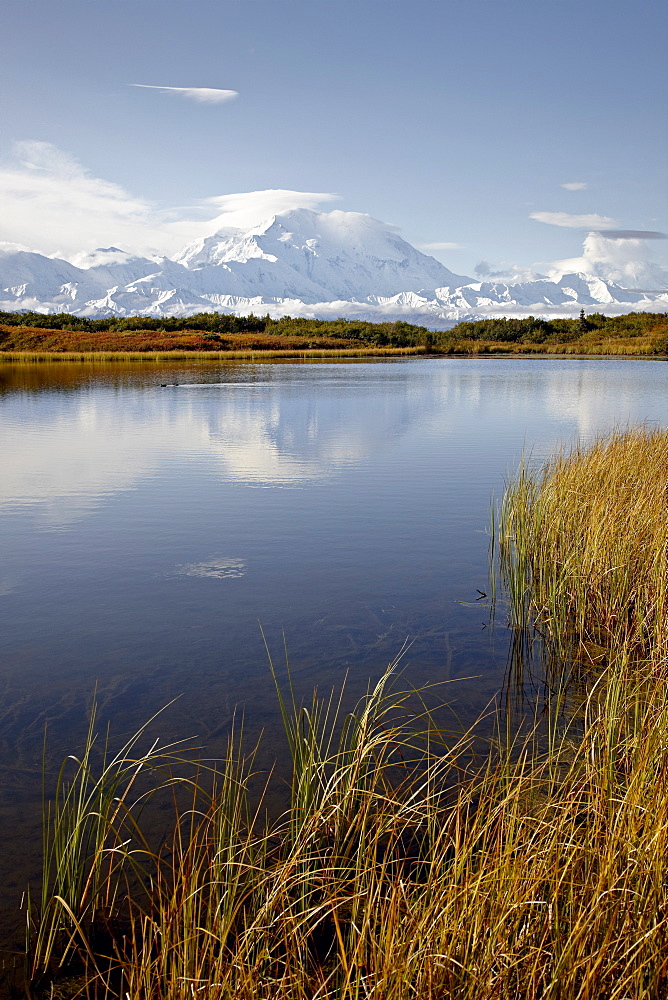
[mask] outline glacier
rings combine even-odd
[[[114,246],[79,253],[67,260],[44,255],[15,244],[0,244],[0,309],[7,311],[68,312],[76,316],[133,315],[186,317],[202,311],[327,319],[341,317],[371,321],[402,320],[421,324],[433,329],[447,329],[459,321],[486,317],[575,316],[583,309],[613,315],[636,310],[663,311],[668,310],[668,282],[664,268],[653,271],[654,289],[628,287],[592,269],[560,273],[525,281],[479,280],[452,272],[443,264],[413,247],[392,227],[362,213],[338,211],[322,212],[301,208],[274,215],[247,231],[226,228],[193,241],[172,257],[137,255]]]

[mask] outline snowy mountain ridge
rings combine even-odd
[[[573,272],[526,281],[478,280],[452,272],[440,262],[414,248],[391,227],[361,213],[296,209],[272,216],[249,230],[223,229],[189,243],[175,256],[138,256],[113,246],[75,255],[69,261],[36,253],[14,244],[0,244],[0,309],[10,311],[68,312],[81,316],[118,315],[186,316],[205,311],[333,318],[339,316],[369,320],[403,319],[443,329],[460,320],[487,316],[576,315],[581,308],[616,313],[640,309],[658,311],[668,310],[668,287],[649,291],[627,288],[596,273]]]

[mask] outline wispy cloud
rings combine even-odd
[[[475,276],[483,280],[492,279],[501,279],[509,283],[522,282],[529,281],[541,276],[533,267],[523,267],[509,263],[492,263],[487,260],[483,259],[475,266],[474,270]]]
[[[488,260],[483,259],[475,266],[474,271],[475,275],[482,278],[501,277],[505,275],[506,271],[503,269],[498,269],[498,267],[492,264]]]
[[[418,244],[419,249],[424,250],[431,250],[435,251],[448,250],[458,250],[463,248],[462,245],[455,242],[431,242],[427,243]]]
[[[563,212],[534,212],[530,214],[530,218],[543,223],[560,227],[592,230],[613,228],[616,224],[614,219],[593,213],[580,215]]]
[[[130,86],[146,89],[151,89],[180,96],[198,103],[209,104],[218,104],[228,102],[239,96],[238,91],[212,88],[186,87],[159,86],[155,85],[130,84]]]
[[[566,182],[561,184],[560,186],[565,189],[571,191],[577,191],[584,190],[588,188],[588,184],[585,182],[581,182],[576,181],[572,182]]]
[[[24,141],[13,144],[13,160],[0,166],[0,200],[3,206],[0,230],[3,239],[19,242],[45,253],[65,252],[90,245],[92,233],[100,244],[139,238],[145,246],[154,211],[146,200],[132,196],[119,185],[94,176],[73,157],[49,143],[38,141]]]

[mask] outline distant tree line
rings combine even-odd
[[[610,318],[598,312],[585,315],[584,309],[576,319],[558,318],[547,320],[532,316],[508,319],[498,318],[462,322],[447,331],[431,331],[425,327],[401,321],[376,323],[349,319],[322,320],[287,317],[273,319],[269,316],[238,316],[221,313],[200,313],[185,318],[144,316],[88,318],[74,316],[68,313],[48,314],[33,312],[0,312],[0,326],[88,333],[138,334],[144,332],[172,336],[193,334],[213,348],[218,344],[224,349],[225,335],[263,334],[276,337],[303,338],[306,344],[324,338],[334,338],[351,343],[393,347],[421,347],[436,353],[453,353],[465,341],[483,341],[522,344],[562,344],[574,342],[598,331],[609,337],[640,337],[666,324],[666,314],[638,312]]]
[[[666,313],[655,313],[635,312],[615,317],[609,317],[597,312],[586,315],[583,309],[577,319],[559,318],[547,320],[531,316],[520,319],[512,318],[508,319],[496,318],[460,323],[446,333],[445,337],[455,340],[479,340],[510,343],[559,344],[577,341],[587,334],[599,331],[610,337],[621,336],[628,337],[643,336],[655,328],[666,323]]]
[[[402,322],[375,323],[342,319],[321,320],[286,317],[274,320],[269,316],[238,316],[220,313],[199,313],[186,318],[166,317],[157,318],[144,316],[91,318],[77,317],[67,313],[46,314],[29,311],[23,312],[0,312],[0,325],[94,333],[101,332],[128,333],[145,332],[172,333],[203,332],[207,339],[215,340],[227,334],[262,333],[275,336],[302,337],[306,340],[328,337],[383,346],[409,347],[433,345],[438,336],[424,327]]]

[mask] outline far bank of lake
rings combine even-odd
[[[550,315],[497,317],[460,322],[447,329],[436,330],[404,321],[324,320],[285,316],[279,318],[206,312],[184,317],[110,316],[91,318],[64,313],[54,314],[0,312],[0,358],[40,362],[56,356],[70,360],[179,360],[187,357],[213,360],[366,356],[388,356],[406,354],[449,356],[510,355],[661,356],[668,355],[668,321],[665,313],[633,312],[610,316],[599,312],[586,315],[583,308],[578,319]]]

